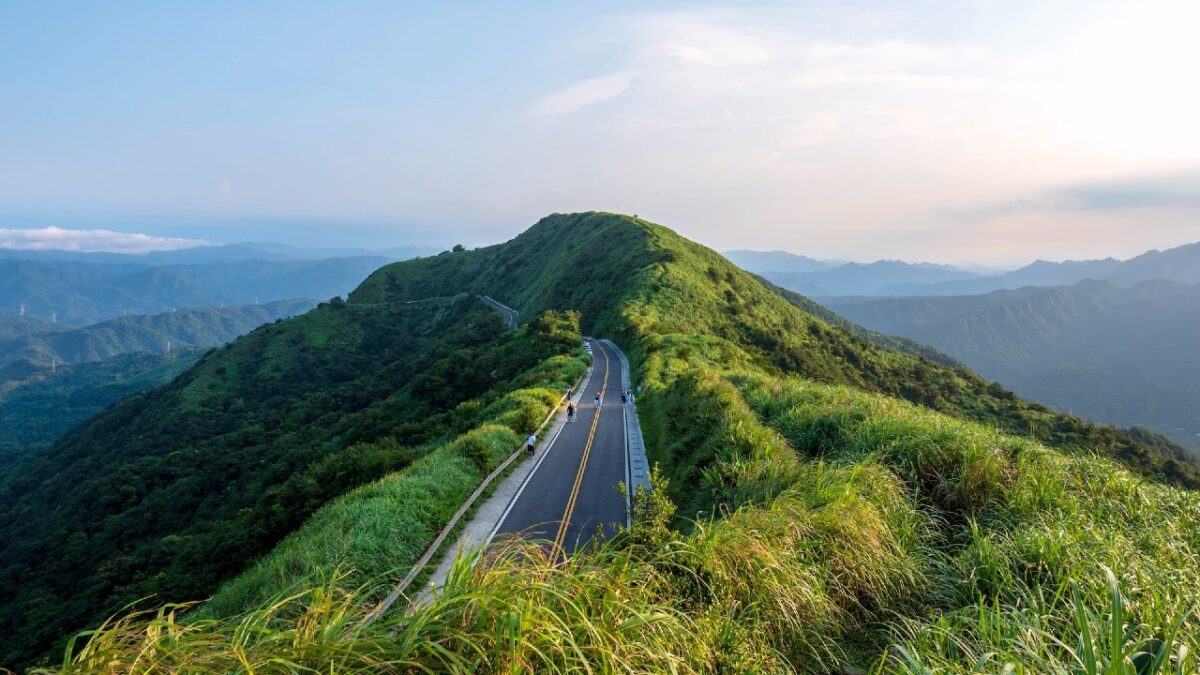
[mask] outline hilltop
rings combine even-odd
[[[0,631],[5,659],[29,659],[69,631],[152,591],[163,601],[206,597],[225,579],[203,621],[167,631],[165,619],[113,624],[76,661],[79,672],[126,662],[137,654],[164,669],[219,672],[285,660],[318,670],[568,671],[575,669],[697,672],[796,669],[815,673],[885,662],[969,667],[988,651],[1025,659],[1032,671],[1054,670],[1062,645],[1074,640],[1066,583],[1080,584],[1079,611],[1096,613],[1107,599],[1101,563],[1120,564],[1120,581],[1137,584],[1142,620],[1154,627],[1171,626],[1178,597],[1198,591],[1193,493],[1164,483],[1196,487],[1199,473],[1182,449],[1157,436],[1093,424],[1025,401],[963,369],[804,310],[805,302],[761,283],[712,251],[642,219],[603,213],[551,215],[506,244],[383,266],[345,300],[256,331],[207,357],[165,388],[128,400],[71,433],[1,495]],[[605,547],[556,566],[531,549],[453,574],[444,595],[414,615],[364,627],[359,619],[379,593],[379,570],[402,573],[456,501],[554,398],[529,398],[525,419],[500,422],[492,405],[533,382],[560,387],[577,377],[579,331],[614,338],[629,354],[643,391],[639,413],[651,457],[660,467],[653,496],[639,498],[638,527]],[[497,297],[533,319],[512,333],[474,295]],[[1186,568],[1189,574],[1162,591],[1136,583]],[[983,621],[999,628],[974,639]],[[1100,619],[1080,619],[1103,636]],[[1026,629],[1045,616],[1042,633]]]

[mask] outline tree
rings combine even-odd
[[[465,247],[461,244],[457,244],[452,248],[452,252],[456,253],[465,251]]]

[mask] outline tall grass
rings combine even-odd
[[[633,235],[594,213],[537,228],[523,238],[557,246],[539,264],[606,283],[580,284],[541,280],[505,299],[524,310],[567,303],[628,342],[644,392],[638,403],[651,454],[661,467],[652,492],[639,494],[636,529],[561,563],[536,543],[508,543],[480,560],[460,559],[441,593],[427,606],[362,626],[376,596],[355,568],[291,593],[272,590],[274,599],[235,616],[181,622],[169,612],[118,619],[95,634],[64,664],[64,672],[526,672],[833,673],[856,667],[879,673],[1197,673],[1193,650],[1200,636],[1194,601],[1200,597],[1200,494],[1156,484],[1088,451],[1067,454],[999,431],[1031,418],[1067,429],[1046,435],[1057,442],[1117,436],[1082,433],[1078,425],[987,388],[978,378],[893,353],[869,349],[798,313],[782,312],[776,298],[707,251],[679,244],[677,235],[649,226],[625,252],[606,240]],[[519,248],[495,247],[478,256],[440,256],[417,276],[385,267],[354,298],[420,296],[458,279],[499,287],[528,273]],[[889,392],[952,412],[952,416],[861,389]],[[331,569],[344,559],[331,556],[305,563]]]
[[[319,583],[321,571],[342,570],[341,582],[361,588],[360,594],[378,594],[393,586],[396,577],[403,576],[480,481],[518,446],[523,438],[556,404],[563,388],[577,379],[586,367],[582,358],[553,357],[523,376],[520,382],[553,386],[512,390],[472,415],[485,422],[435,449],[406,468],[335,499],[316,511],[305,524],[242,574],[223,585],[201,612],[204,616],[228,616],[253,609],[283,593],[294,592],[308,584]]]

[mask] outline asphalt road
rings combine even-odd
[[[510,329],[515,329],[518,321],[518,312],[515,310],[487,296],[479,296],[486,303],[503,313],[506,326]]]
[[[625,431],[621,397],[621,375],[619,359],[600,343],[592,341],[594,371],[578,399],[576,421],[567,423],[550,446],[540,444],[536,460],[540,462],[517,494],[497,530],[497,537],[518,535],[550,542],[568,555],[598,535],[607,536],[626,523],[626,499],[616,486],[625,479]],[[596,407],[594,395],[602,391],[602,403]]]

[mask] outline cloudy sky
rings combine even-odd
[[[985,0],[833,3],[630,3],[609,1],[564,3],[131,3],[5,2],[0,7],[0,224],[0,242],[85,239],[88,247],[145,245],[146,240],[111,233],[141,233],[155,242],[271,240],[324,246],[473,245],[505,240],[548,212],[597,209],[637,213],[717,248],[785,249],[817,257],[1015,264],[1030,260],[1118,256],[1200,240],[1200,39],[1200,3],[1191,0],[1006,2]]]

